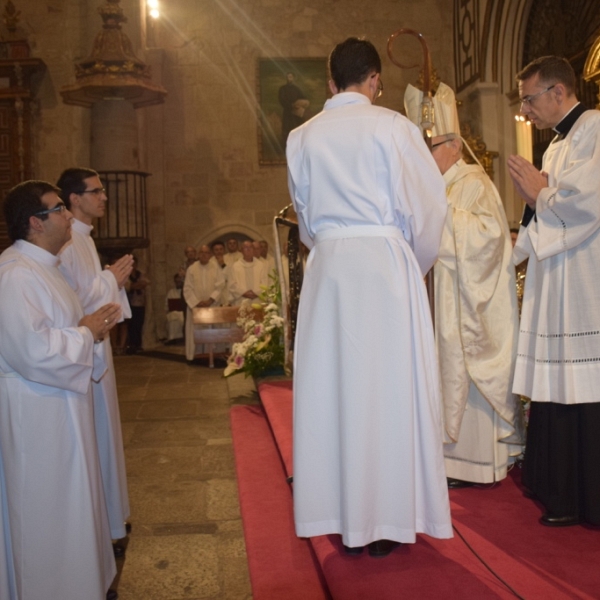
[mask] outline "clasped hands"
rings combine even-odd
[[[103,306],[93,313],[84,316],[78,323],[79,326],[85,326],[92,332],[95,343],[103,340],[111,328],[118,322],[121,317],[121,305],[114,303],[110,303]]]
[[[511,155],[508,159],[507,164],[511,178],[519,194],[530,207],[535,210],[537,198],[542,189],[548,186],[548,174],[540,171],[528,161],[522,157],[517,155]]]

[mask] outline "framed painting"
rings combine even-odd
[[[259,113],[258,124],[259,162],[262,165],[286,165],[285,146],[290,131],[321,111],[328,96],[327,58],[274,59],[268,58],[258,58],[257,79]]]

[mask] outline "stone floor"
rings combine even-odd
[[[237,376],[226,380],[222,378],[222,369],[210,369],[202,365],[188,365],[178,349],[166,349],[143,355],[115,357],[131,508],[132,532],[128,539],[125,558],[118,561],[119,573],[114,585],[121,600],[209,600],[224,599],[247,600],[252,599],[238,499],[232,443],[228,411],[233,404],[257,403],[258,399],[252,380]]]

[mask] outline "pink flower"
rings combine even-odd
[[[261,335],[263,328],[262,324],[257,324],[254,329],[253,331],[254,335],[259,336]]]
[[[241,368],[243,365],[245,361],[245,357],[239,355],[235,357],[234,361],[237,367],[237,368]]]

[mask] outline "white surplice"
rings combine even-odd
[[[527,228],[521,228],[515,249],[515,265],[529,258],[522,310],[518,352],[513,390],[538,402],[569,404],[598,402],[600,398],[600,280],[597,273],[600,254],[600,111],[589,110],[580,116],[564,139],[551,143],[544,155],[542,170],[548,173],[548,187],[541,191],[536,204],[536,218],[531,220]]]
[[[506,478],[509,455],[518,456],[522,449],[499,440],[520,441],[520,409],[518,397],[511,393],[518,332],[518,314],[512,248],[508,224],[499,194],[489,178],[480,166],[467,164],[460,160],[444,173],[448,198],[449,209],[441,241],[438,261],[434,267],[436,336],[441,375],[444,409],[446,473],[448,477],[480,483],[489,483]]]
[[[0,599],[5,600],[38,600],[42,598],[103,600],[116,572],[96,441],[91,379],[100,377],[106,369],[101,357],[94,358],[96,348],[89,328],[76,326],[83,314],[80,302],[57,268],[58,259],[44,250],[20,239],[0,256],[0,479],[0,575]]]
[[[186,356],[187,360],[193,360],[194,355],[201,352],[202,348],[194,343],[194,326],[192,309],[197,306],[199,302],[212,298],[214,301],[213,306],[219,306],[225,286],[225,276],[221,267],[215,262],[209,262],[203,266],[200,261],[196,261],[187,271],[184,284],[183,293],[187,306],[185,333]]]
[[[126,532],[124,524],[130,514],[126,473],[119,406],[110,338],[108,334],[100,346],[108,369],[104,377],[92,385],[97,438],[104,485],[105,498],[108,511],[112,537],[116,539],[125,537]],[[59,256],[61,263],[59,267],[69,284],[77,294],[87,315],[109,302],[121,304],[122,318],[131,318],[131,312],[125,289],[119,290],[116,279],[110,271],[102,269],[96,248],[91,236],[92,227],[74,218],[72,224],[72,239],[61,249]]]
[[[254,259],[250,262],[240,259],[228,267],[228,287],[229,297],[232,305],[240,305],[244,299],[242,295],[251,289],[258,297],[263,291],[268,284],[267,266],[265,261]]]
[[[347,546],[362,546],[380,538],[413,543],[418,532],[445,539],[452,535],[442,444],[441,392],[431,319],[423,276],[436,259],[447,206],[443,179],[417,128],[398,113],[372,105],[364,95],[346,91],[327,101],[323,112],[290,133],[287,144],[290,193],[298,216],[301,239],[310,249],[301,294],[294,357],[294,504],[296,531],[301,538],[339,532]]]

